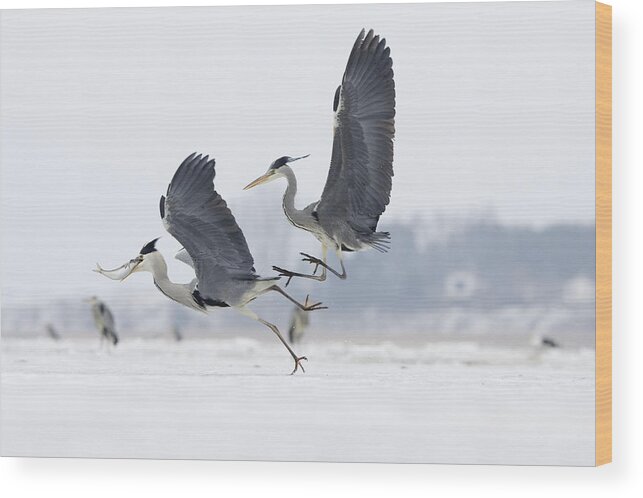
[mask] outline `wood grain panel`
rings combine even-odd
[[[612,92],[611,73],[611,27],[611,6],[597,3],[596,8],[596,466],[611,462],[612,456],[612,348],[611,340],[612,312],[612,257],[611,238],[612,234],[611,217],[611,170],[612,164],[611,133],[611,96]]]

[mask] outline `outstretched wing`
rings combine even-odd
[[[215,160],[193,153],[178,168],[168,187],[166,196],[162,196],[160,204],[161,216],[167,231],[181,243],[191,258],[198,280],[199,292],[208,297],[217,298],[219,294],[217,285],[231,279],[246,280],[256,278],[253,259],[244,236],[227,205],[220,195],[214,190]]]
[[[390,51],[385,41],[370,30],[366,36],[362,29],[351,51],[341,86],[336,91],[334,103],[335,119],[333,148],[329,173],[317,211],[322,216],[342,217],[358,229],[375,230],[379,218],[389,203],[393,172],[393,150],[395,106],[395,89]]]

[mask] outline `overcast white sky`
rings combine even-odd
[[[391,205],[382,220],[407,219],[437,211],[463,213],[492,208],[503,222],[544,225],[557,222],[592,223],[594,218],[594,2],[585,0],[565,2],[403,5],[5,11],[1,13],[0,54],[3,298],[27,299],[39,295],[84,291],[113,282],[97,282],[89,270],[98,259],[108,265],[133,257],[142,244],[164,232],[158,217],[158,199],[181,160],[194,150],[217,157],[217,187],[236,214],[262,270],[270,267],[262,253],[281,243],[266,237],[274,223],[285,223],[280,209],[283,186],[277,183],[245,193],[241,189],[279,155],[313,154],[297,164],[301,206],[319,198],[326,175],[331,147],[332,100],[353,42],[361,27],[372,27],[387,38],[392,51],[397,91],[395,175]],[[129,288],[150,286],[141,279]],[[178,246],[165,238],[167,250]],[[315,240],[300,234],[313,248]]]

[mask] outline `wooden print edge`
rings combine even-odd
[[[612,240],[612,197],[612,10],[611,6],[596,2],[596,39],[595,43],[596,55],[596,118],[595,126],[596,134],[596,218],[596,344],[595,397],[595,466],[612,462]]]

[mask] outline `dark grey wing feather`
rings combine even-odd
[[[389,203],[393,172],[393,150],[395,106],[395,89],[390,51],[385,40],[375,36],[371,29],[365,37],[363,29],[351,51],[342,83],[334,98],[335,116],[334,139],[329,173],[318,208],[319,214],[323,217],[331,216],[344,218],[358,230],[375,230],[379,217]]]
[[[210,298],[218,298],[217,285],[228,279],[246,280],[256,278],[253,266],[254,262],[245,238],[226,203],[214,189],[215,165],[214,159],[208,160],[208,156],[192,154],[180,165],[170,183],[165,198],[161,200],[163,219],[166,230],[181,243],[191,258],[197,277],[200,292]]]

